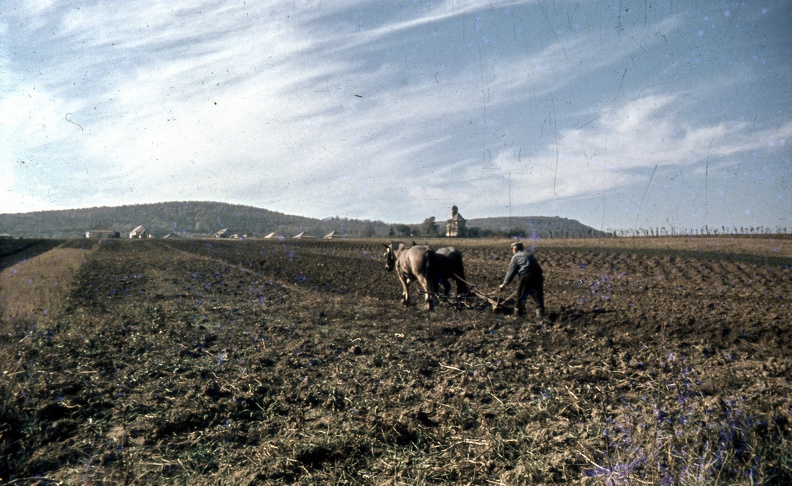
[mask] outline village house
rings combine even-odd
[[[98,224],[84,234],[86,238],[96,238],[100,239],[105,238],[116,238],[120,236],[119,232],[114,232],[114,231],[101,224]]]
[[[153,235],[150,234],[147,229],[141,225],[137,227],[132,231],[128,234],[131,239],[136,239],[153,238]]]

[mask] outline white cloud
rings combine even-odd
[[[790,124],[773,122],[784,114],[743,89],[775,79],[750,68],[757,42],[743,42],[745,29],[726,33],[710,28],[708,42],[742,42],[735,55],[738,71],[712,60],[720,46],[689,37],[688,12],[661,4],[624,13],[573,3],[448,1],[397,4],[300,0],[266,3],[216,1],[186,8],[171,2],[97,3],[37,2],[37,21],[19,7],[10,22],[23,28],[0,29],[3,92],[0,98],[0,140],[6,140],[12,159],[34,158],[49,169],[32,175],[15,170],[14,195],[31,188],[64,206],[184,199],[216,199],[311,216],[339,215],[397,221],[418,221],[455,201],[484,215],[500,213],[511,201],[514,205],[567,204],[570,212],[584,199],[615,191],[640,199],[652,170],[683,171],[689,177],[738,165],[745,154],[759,151],[772,159],[784,152]],[[68,162],[57,178],[51,165]],[[725,100],[724,91],[740,94]],[[744,21],[737,11],[732,21]]]
[[[561,132],[559,136],[557,156],[554,144],[549,144],[542,151],[518,162],[511,152],[500,152],[491,165],[501,172],[500,180],[490,182],[496,188],[503,188],[503,179],[508,174],[514,187],[530,188],[530,192],[523,192],[514,199],[524,203],[548,202],[560,198],[588,197],[610,191],[626,190],[646,182],[654,167],[684,169],[703,176],[706,169],[711,175],[721,168],[739,164],[739,158],[756,151],[772,153],[792,135],[792,121],[775,129],[752,133],[747,123],[725,124],[721,123],[705,126],[695,125],[679,113],[685,101],[681,96],[663,95],[646,95],[602,116],[582,130]],[[476,180],[471,186],[481,187],[483,180]]]

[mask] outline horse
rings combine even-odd
[[[406,248],[402,242],[397,245],[393,243],[389,245],[384,245],[386,249],[384,256],[386,261],[385,266],[388,271],[396,269],[396,273],[403,288],[402,304],[407,306],[409,298],[408,286],[413,280],[417,280],[424,289],[425,295],[426,308],[430,310],[433,308],[433,297],[436,293],[437,287],[437,280],[432,274],[431,262],[435,260],[436,254],[429,246],[419,245]]]
[[[450,282],[455,280],[456,284],[457,295],[465,295],[469,293],[468,285],[465,281],[465,277],[464,266],[461,252],[454,247],[445,247],[436,250],[432,266],[433,274],[435,279],[443,290],[444,295],[447,297],[450,291]]]
[[[469,293],[469,288],[465,280],[464,266],[461,252],[454,247],[444,247],[435,250],[435,254],[433,269],[433,277],[442,288],[445,296],[448,297],[450,290],[450,281],[455,281],[457,288],[457,295],[465,295]],[[412,246],[425,246],[430,247],[429,243],[416,243],[413,239]]]

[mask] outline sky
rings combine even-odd
[[[648,0],[393,0],[147,1],[0,0],[0,214],[172,201],[220,201],[315,218],[341,217],[413,224],[432,216],[445,221],[455,203],[464,218],[507,216],[558,216],[577,220],[596,229],[792,227],[792,1]]]

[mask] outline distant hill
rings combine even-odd
[[[36,212],[17,214],[0,214],[0,233],[7,233],[15,237],[40,238],[65,238],[82,237],[89,230],[100,224],[126,238],[135,227],[142,225],[157,238],[171,233],[196,237],[210,236],[223,229],[228,229],[230,233],[248,233],[254,236],[264,236],[272,232],[289,237],[301,232],[319,237],[336,230],[338,235],[355,237],[379,235],[387,235],[390,226],[380,221],[364,221],[335,217],[322,220],[290,215],[254,207],[214,202],[166,202],[162,203]]]
[[[508,233],[527,237],[558,238],[602,237],[611,235],[585,225],[575,220],[560,217],[524,216],[510,217],[478,218],[467,220],[467,227],[474,232],[476,228],[485,235],[489,232],[500,233]]]
[[[285,214],[255,207],[214,202],[173,202],[23,213],[19,214],[0,214],[0,233],[6,233],[14,237],[37,238],[68,238],[83,237],[87,231],[100,224],[126,238],[130,231],[141,225],[157,238],[172,233],[184,236],[201,237],[210,236],[223,229],[228,229],[229,234],[246,233],[259,238],[273,232],[289,238],[303,231],[308,235],[320,237],[332,231],[341,236],[358,237],[384,237],[404,234],[405,229],[417,236],[422,234],[422,224],[390,224],[380,221],[359,220],[337,217],[317,219]],[[600,236],[600,232],[573,220],[555,217],[513,217],[509,218],[483,218],[467,220],[467,227],[471,229],[471,236],[501,236],[510,233],[547,238]],[[437,228],[442,234],[445,222],[437,220]]]

